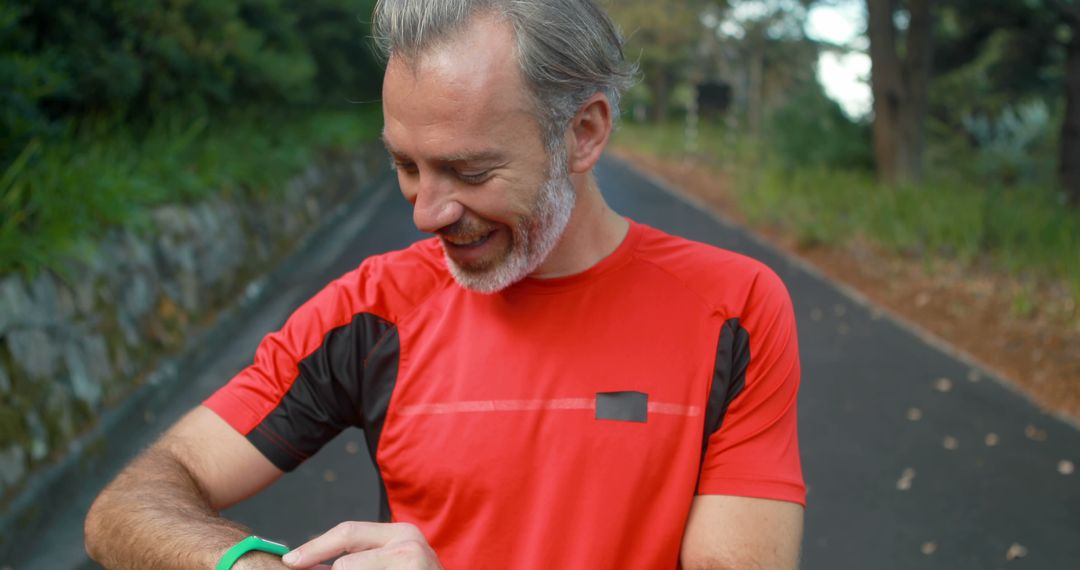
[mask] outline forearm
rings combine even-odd
[[[91,508],[86,520],[86,547],[91,557],[107,569],[133,568],[178,569],[213,568],[226,550],[252,533],[240,525],[221,518],[214,510],[187,468],[170,453],[157,447],[150,449],[124,470],[101,494]],[[275,556],[252,554],[242,558],[235,568],[286,568]]]

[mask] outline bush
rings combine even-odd
[[[833,169],[824,167],[780,168],[767,158],[737,167],[734,194],[751,223],[783,226],[804,245],[840,245],[854,238],[867,238],[889,250],[911,255],[957,259],[968,264],[986,259],[1002,271],[1023,272],[1068,283],[1076,300],[1080,297],[1080,239],[1080,218],[1060,203],[1052,191],[1040,186],[984,186],[954,172],[936,172],[921,184],[893,188],[879,186],[871,172]]]
[[[138,134],[110,120],[86,121],[49,144],[33,139],[4,171],[0,172],[0,274],[16,271],[28,273],[56,265],[64,256],[74,254],[112,227],[140,222],[140,216],[155,204],[196,201],[212,193],[243,192],[256,198],[272,197],[285,181],[305,167],[320,149],[350,149],[377,136],[382,119],[377,107],[300,114],[258,109],[190,122],[180,116],[164,117]]]
[[[870,124],[854,122],[848,118],[838,104],[826,96],[817,84],[813,83],[804,87],[769,118],[765,134],[766,144],[774,151],[782,166],[789,169],[804,167],[850,168],[861,170],[873,169],[873,161]]]
[[[160,115],[204,116],[239,107],[301,106],[317,103],[377,97],[381,73],[367,46],[368,20],[373,1],[315,0],[294,3],[283,0],[86,0],[74,3],[63,0],[9,0],[0,7],[0,72],[4,87],[0,89],[0,167],[9,164],[34,137],[56,138],[72,124],[91,118],[147,126],[155,123]]]

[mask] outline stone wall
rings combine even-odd
[[[378,152],[365,152],[352,156],[323,159],[286,184],[280,192],[261,199],[240,196],[213,198],[198,204],[160,206],[129,229],[116,230],[98,243],[86,245],[84,254],[53,272],[46,272],[29,279],[18,275],[0,276],[0,505],[9,501],[35,471],[57,461],[106,408],[116,405],[147,381],[159,358],[181,349],[188,333],[238,296],[251,279],[267,271],[317,225],[318,218],[369,186],[376,172]]]

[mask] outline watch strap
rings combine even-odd
[[[222,557],[216,567],[216,570],[227,570],[231,569],[238,559],[249,552],[256,551],[265,552],[281,556],[285,554],[290,550],[287,546],[252,535],[245,538],[229,549]]]

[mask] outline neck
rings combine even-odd
[[[608,206],[591,174],[574,174],[572,180],[577,196],[575,206],[563,235],[547,259],[530,277],[543,279],[567,276],[583,272],[611,254],[621,244],[629,229],[629,223]]]

